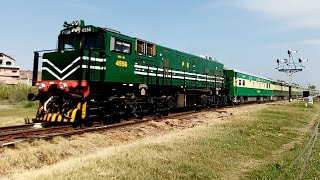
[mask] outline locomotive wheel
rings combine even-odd
[[[176,105],[176,101],[174,97],[172,96],[168,96],[166,100],[167,100],[167,104],[170,109],[173,109]]]
[[[168,116],[169,113],[167,109],[166,111],[163,111],[161,115],[162,116]]]
[[[207,107],[207,99],[206,95],[201,95],[200,98],[200,102],[203,107],[203,108]]]
[[[133,106],[132,111],[133,114],[136,118],[141,119],[143,118],[142,110],[143,108],[141,105],[137,104]]]

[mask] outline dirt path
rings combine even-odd
[[[11,106],[13,105],[0,105],[0,110],[6,110],[14,108]]]

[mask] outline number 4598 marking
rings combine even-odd
[[[116,66],[121,67],[127,67],[128,65],[127,61],[123,61],[117,60],[115,64]]]

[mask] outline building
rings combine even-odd
[[[13,58],[3,53],[0,53],[0,83],[9,84],[19,84],[20,72],[20,67],[15,65],[16,60]]]
[[[32,84],[33,72],[30,70],[20,70],[20,76],[19,83],[22,84],[26,84],[31,86]],[[42,71],[38,72],[38,79],[36,80],[40,81],[41,79],[41,72]]]

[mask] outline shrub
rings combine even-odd
[[[36,93],[37,91],[37,89],[31,86],[24,85],[20,84],[16,85],[10,85],[0,84],[0,100],[8,100],[13,102],[27,100],[27,94],[30,93]]]

